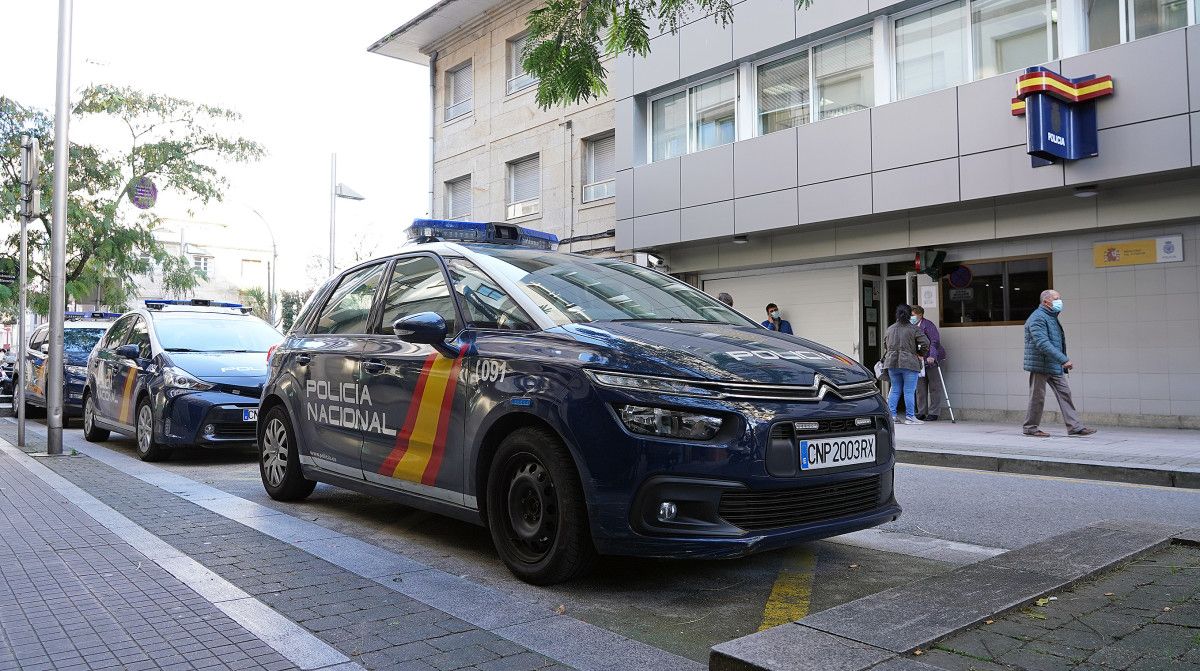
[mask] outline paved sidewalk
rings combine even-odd
[[[897,425],[899,458],[902,462],[1128,482],[1196,488],[1200,488],[1200,431],[1189,430],[1100,427],[1097,434],[1086,437],[1068,437],[1064,426],[1043,427],[1052,437],[1046,438],[1025,437],[1020,426],[972,421],[939,421],[917,426]]]
[[[0,670],[81,669],[260,669],[280,671],[297,667],[206,600],[67,500],[6,454],[0,454]]]

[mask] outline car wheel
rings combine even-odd
[[[561,440],[552,432],[536,428],[525,428],[514,432],[504,439],[497,450],[488,478],[487,501],[487,518],[494,545],[508,568],[519,578],[532,584],[545,585],[560,583],[587,572],[595,561],[596,553],[592,541],[582,486],[574,464]]]
[[[171,454],[170,448],[161,445],[156,442],[154,436],[153,411],[148,396],[138,403],[136,418],[136,430],[135,434],[138,454],[139,458],[144,461],[160,461],[169,458]]]
[[[260,443],[260,474],[265,490],[272,499],[283,501],[293,501],[306,499],[313,491],[317,482],[305,478],[302,472],[298,455],[298,446],[292,425],[285,409],[279,405],[269,411],[260,421],[264,422]]]
[[[83,406],[83,416],[82,421],[84,439],[90,442],[100,442],[108,440],[110,436],[110,431],[96,426],[95,421],[95,403],[91,394],[87,392],[84,397]]]

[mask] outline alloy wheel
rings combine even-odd
[[[272,418],[264,431],[262,451],[263,469],[268,484],[272,487],[279,487],[285,478],[288,460],[288,442],[286,429],[281,421],[277,418]]]
[[[149,453],[152,448],[153,434],[153,413],[148,403],[141,407],[138,413],[137,430],[137,442],[139,451],[143,454]]]
[[[83,426],[83,430],[85,434],[91,433],[94,425],[94,410],[92,396],[88,396],[84,407]]]

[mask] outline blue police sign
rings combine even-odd
[[[1072,79],[1064,77],[1040,66],[1027,69],[1017,80],[1017,97],[1012,100],[1012,115],[1027,117],[1028,131],[1028,150],[1035,168],[1061,161],[1077,160],[1098,155],[1098,132],[1095,99],[1114,93],[1114,84],[1111,76],[1096,77],[1090,76]]]

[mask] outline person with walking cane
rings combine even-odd
[[[915,304],[912,308],[912,314],[917,320],[916,325],[925,334],[929,341],[929,350],[924,360],[925,367],[924,374],[919,377],[916,391],[917,419],[925,421],[938,421],[938,414],[946,394],[939,368],[943,365],[946,357],[946,351],[941,343],[939,330],[933,322],[925,318],[925,308]]]

